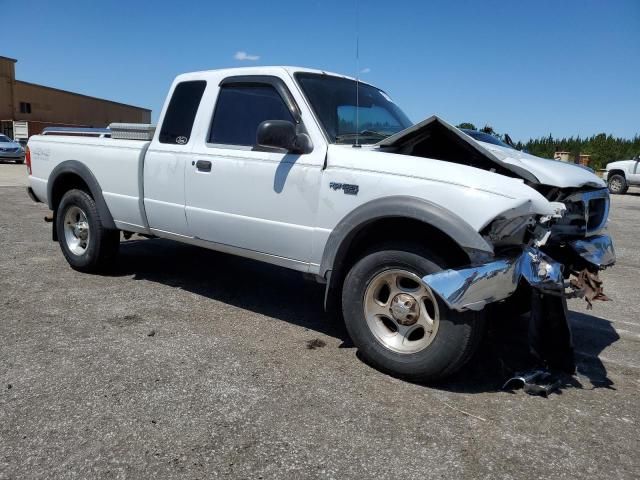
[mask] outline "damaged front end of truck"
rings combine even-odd
[[[529,340],[531,351],[545,367],[571,374],[575,372],[575,366],[566,303],[567,298],[584,297],[590,309],[594,300],[607,300],[598,272],[615,264],[615,252],[611,238],[605,233],[582,239],[564,240],[554,239],[552,220],[542,223],[535,223],[527,227],[529,240],[520,247],[508,247],[497,249],[495,257],[489,261],[456,270],[452,269],[425,276],[422,281],[451,308],[459,311],[483,309],[488,304],[517,298],[522,299],[522,295],[511,297],[519,290],[529,291],[531,317],[530,321]]]
[[[517,151],[501,151],[477,141],[435,116],[378,143],[381,150],[399,154],[430,158],[468,165],[519,180],[542,195],[548,202],[545,213],[531,211],[529,200],[523,199],[521,206],[515,205],[487,224],[480,233],[494,248],[493,256],[478,259],[472,264],[463,268],[446,270],[425,276],[421,281],[450,308],[458,311],[481,310],[490,304],[525,299],[531,312],[529,342],[532,352],[540,361],[542,367],[571,374],[576,371],[567,313],[567,298],[584,297],[590,309],[594,300],[607,300],[598,272],[613,265],[616,259],[612,240],[606,231],[609,208],[609,193],[604,184],[591,172],[580,167],[533,157]]]

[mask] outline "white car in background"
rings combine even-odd
[[[21,145],[17,142],[2,134],[0,134],[0,161],[13,161],[22,164],[25,160],[25,151]]]
[[[607,181],[609,190],[612,194],[625,194],[630,186],[640,186],[640,155],[634,159],[628,160],[622,160],[609,163],[605,168]]]

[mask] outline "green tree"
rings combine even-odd
[[[553,158],[554,151],[565,151],[570,152],[576,161],[581,153],[590,155],[590,166],[595,169],[603,168],[608,163],[617,160],[632,158],[640,153],[640,136],[636,135],[631,139],[618,138],[606,133],[600,133],[587,138],[576,137],[562,138],[555,138],[551,135],[535,139],[530,139],[522,144],[523,149],[534,155],[545,158]]]
[[[494,129],[490,125],[486,124],[483,128],[480,129],[480,131],[491,135],[498,136]]]
[[[474,124],[468,122],[464,122],[457,125],[455,126],[460,129],[477,130],[477,129]]]

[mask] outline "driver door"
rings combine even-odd
[[[187,165],[185,179],[186,201],[186,216],[191,235],[200,239],[268,256],[267,260],[301,270],[306,270],[310,262],[321,175],[325,152],[318,146],[309,154],[293,154],[275,149],[260,148],[256,144],[256,129],[263,120],[286,120],[297,124],[299,129],[305,129],[292,97],[285,98],[289,90],[278,77],[255,77],[245,77],[223,81],[215,93],[215,107],[208,118],[209,130],[202,142],[196,142],[192,151],[192,161]]]

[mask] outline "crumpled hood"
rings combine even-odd
[[[484,168],[498,173],[506,171],[529,182],[564,188],[572,187],[577,188],[587,186],[603,188],[607,185],[596,175],[584,167],[554,160],[544,159],[516,150],[477,141],[449,123],[434,115],[381,141],[377,145],[382,149],[458,163],[466,163],[465,159],[479,156],[484,158]],[[418,155],[414,152],[416,145],[422,145],[423,155]],[[452,154],[453,160],[446,157]],[[466,149],[468,154],[460,153]],[[430,147],[430,141],[434,146]]]
[[[546,159],[539,157],[520,151],[482,142],[477,142],[484,148],[490,151],[501,160],[506,163],[520,167],[525,169],[532,173],[542,184],[563,188],[588,186],[595,187],[606,187],[605,182],[594,173],[585,167],[556,160]]]

